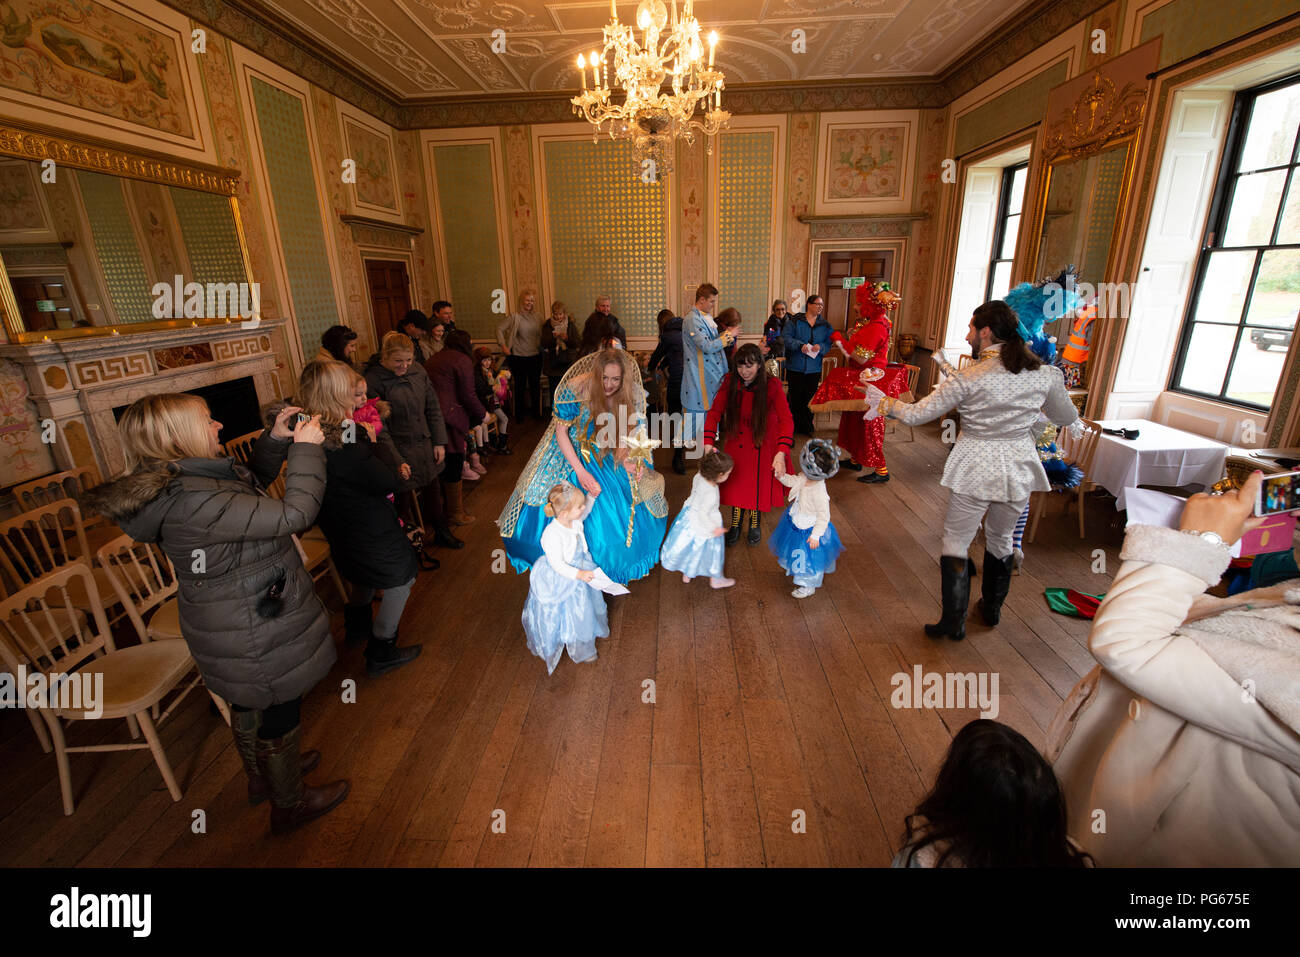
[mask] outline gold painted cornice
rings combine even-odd
[[[129,152],[85,140],[73,140],[37,128],[25,129],[0,123],[0,154],[35,161],[52,160],[57,165],[231,196],[235,196],[239,174],[237,170],[186,163],[136,152]]]
[[[195,21],[276,62],[333,94],[400,130],[570,122],[573,118],[569,92],[486,94],[473,93],[439,98],[400,98],[339,56],[302,36],[291,24],[268,17],[246,0],[161,0]],[[1039,0],[963,55],[941,74],[903,79],[755,84],[728,87],[729,110],[736,115],[810,111],[942,108],[1032,52],[1045,42],[1106,6],[1112,0]]]

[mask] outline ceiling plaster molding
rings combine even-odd
[[[569,93],[521,95],[517,93],[403,99],[331,52],[311,43],[295,26],[254,6],[256,0],[162,0],[165,4],[310,81],[320,87],[400,130],[568,122],[573,119]],[[751,84],[727,90],[728,109],[736,115],[808,111],[942,108],[1107,4],[1110,0],[1040,0],[969,50],[940,75],[876,80]]]

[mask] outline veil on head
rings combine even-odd
[[[570,468],[555,439],[556,420],[553,416],[522,472],[512,493],[497,521],[503,537],[511,537],[523,507],[544,505],[548,489],[569,474]],[[601,355],[603,350],[581,357],[572,364],[560,380],[555,393],[557,404],[566,393],[584,402],[585,397],[580,390],[585,376],[590,383],[589,374],[595,369],[597,357]],[[609,350],[619,354],[624,374],[631,377],[636,413],[642,417],[646,414],[647,399],[638,365],[631,355],[624,350]],[[659,499],[663,497],[656,497],[656,513]]]

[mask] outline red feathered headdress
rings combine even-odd
[[[889,311],[893,310],[901,301],[901,297],[892,291],[887,282],[865,283],[857,288],[855,292],[856,302],[860,318],[869,321],[875,319],[887,319]]]

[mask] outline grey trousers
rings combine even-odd
[[[403,585],[384,589],[379,608],[374,616],[372,631],[375,636],[383,640],[390,640],[397,634],[398,624],[416,578],[412,579]],[[374,589],[353,585],[353,604],[368,604],[374,597]]]
[[[1013,502],[994,502],[952,491],[943,529],[942,555],[965,557],[982,519],[985,527],[986,549],[995,558],[1004,558],[1012,554],[1014,532],[1018,519],[1028,503],[1028,498]]]

